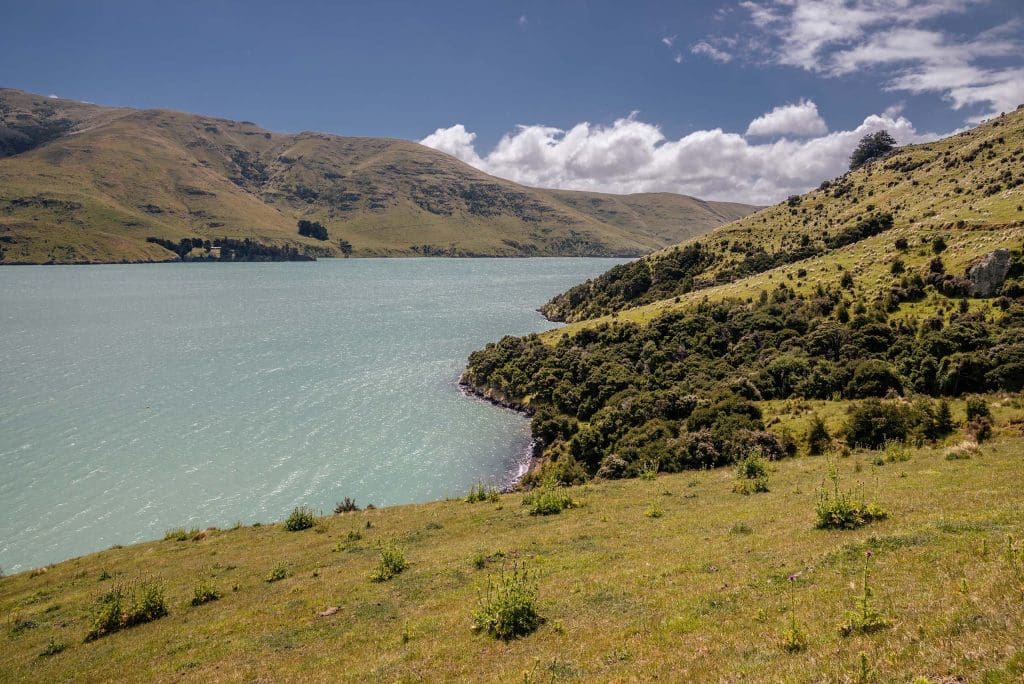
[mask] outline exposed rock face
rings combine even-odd
[[[993,295],[1006,279],[1010,264],[1010,252],[1006,249],[999,249],[985,255],[968,268],[967,275],[969,282],[969,295],[974,296],[985,297]]]

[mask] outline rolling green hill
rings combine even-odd
[[[291,245],[310,255],[341,255],[340,241],[348,241],[355,256],[461,255],[470,256],[589,255],[637,256],[707,231],[750,212],[754,207],[667,194],[621,196],[535,189],[492,177],[440,152],[409,141],[306,133],[287,135],[266,131],[253,124],[168,111],[112,108],[37,96],[11,89],[0,89],[0,257],[3,263],[61,263],[169,260],[177,255],[145,238],[253,239],[269,245]],[[327,241],[297,235],[298,219],[317,220],[329,229]]]
[[[797,261],[806,261],[808,270],[832,270],[832,282],[838,282],[837,264],[849,264],[862,274],[880,277],[888,266],[886,246],[898,235],[914,243],[903,259],[916,266],[926,261],[920,243],[941,237],[957,247],[949,252],[959,270],[985,246],[1020,244],[1016,237],[1024,223],[1024,110],[1017,111],[946,139],[897,149],[890,155],[821,185],[817,190],[764,209],[729,224],[708,235],[657,252],[644,259],[621,267],[554,298],[543,310],[555,320],[583,320],[698,291],[714,297],[716,292],[739,292],[745,288],[715,289],[723,284],[763,283],[745,279]],[[879,215],[891,216],[892,224],[883,237],[864,241],[854,232],[859,224]],[[795,283],[797,287],[822,280],[818,277]],[[781,277],[795,269],[778,271]]]
[[[791,436],[774,434],[754,403],[763,400],[867,400],[859,420],[878,429],[846,433],[848,445],[878,447],[888,440],[934,439],[943,432],[932,422],[943,398],[967,393],[1024,390],[1024,113],[1022,109],[945,140],[901,149],[803,196],[794,197],[690,241],[618,267],[553,299],[544,309],[550,317],[575,322],[542,335],[505,339],[471,355],[463,382],[487,398],[534,412],[533,432],[545,455],[532,478],[575,484],[596,476],[618,477],[731,464],[756,449],[769,458],[781,458],[796,447]]]

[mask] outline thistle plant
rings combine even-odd
[[[537,587],[536,578],[524,567],[514,564],[510,572],[501,574],[496,581],[489,580],[485,594],[481,598],[478,609],[473,613],[473,629],[488,634],[496,639],[507,641],[528,635],[539,627],[545,621],[537,612]]]
[[[796,653],[804,650],[807,646],[807,642],[806,635],[796,619],[795,606],[795,586],[797,575],[793,574],[788,577],[789,593],[789,604],[788,608],[789,618],[789,623],[787,627],[783,632],[782,643],[782,648],[786,651],[792,653]]]
[[[872,592],[870,584],[870,564],[874,553],[870,549],[865,552],[862,574],[862,589],[856,610],[848,612],[846,616],[846,620],[839,628],[840,635],[844,637],[856,634],[869,634],[885,628],[891,625],[891,621],[873,606],[871,602]]]

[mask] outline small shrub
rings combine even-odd
[[[531,515],[548,515],[557,514],[566,509],[575,507],[579,504],[574,501],[566,489],[562,487],[543,486],[528,493],[523,497],[522,505],[527,506]]]
[[[970,440],[966,440],[958,444],[948,448],[945,453],[946,460],[967,460],[980,454],[980,451],[977,443]]]
[[[890,441],[885,446],[885,461],[890,463],[903,462],[910,460],[910,455],[906,446],[899,442]]]
[[[656,503],[651,505],[645,510],[644,514],[646,517],[653,518],[660,518],[664,516],[664,509]]]
[[[739,481],[733,486],[733,492],[744,495],[749,495],[757,493],[764,493],[770,491],[768,484],[767,476],[753,479],[744,479]]]
[[[39,655],[41,657],[50,657],[60,653],[66,649],[66,644],[62,642],[57,642],[51,637],[47,644]]]
[[[979,416],[968,422],[965,427],[966,434],[977,443],[981,443],[990,439],[993,431],[993,423],[990,417],[983,416]]]
[[[737,463],[737,475],[738,481],[734,486],[734,492],[747,495],[769,491],[767,474],[768,462],[762,455],[760,449],[755,449]]]
[[[861,498],[840,490],[838,474],[833,469],[830,475],[833,485],[832,492],[823,486],[816,506],[817,521],[816,527],[820,529],[855,529],[877,520],[882,520],[888,518],[888,513],[873,502],[867,502]]]
[[[371,580],[375,582],[380,582],[387,581],[403,571],[408,567],[408,563],[403,552],[399,548],[392,546],[380,548],[380,557],[377,568],[371,576]]]
[[[737,464],[737,476],[746,479],[755,479],[767,476],[767,461],[761,454],[759,450],[754,450],[744,458]]]
[[[353,499],[345,497],[342,501],[336,504],[334,510],[335,515],[351,512],[356,512],[360,510]]]
[[[515,564],[510,572],[501,574],[496,581],[489,579],[485,595],[481,599],[479,607],[473,614],[473,627],[475,631],[481,631],[497,639],[507,641],[528,635],[537,629],[543,622],[543,618],[538,614],[536,606],[538,590],[535,578],[523,567]]]
[[[495,502],[499,501],[499,493],[497,489],[492,487],[487,486],[480,482],[472,486],[464,499],[466,503],[489,502]]]
[[[99,581],[103,581],[111,579],[112,577],[111,573],[106,569],[102,569],[99,575]]]
[[[299,531],[311,528],[316,524],[315,516],[312,510],[304,506],[295,507],[284,523],[285,529],[289,531]]]
[[[795,591],[796,575],[790,575],[788,579],[789,583],[789,624],[783,632],[782,639],[782,649],[790,653],[797,653],[806,649],[807,645],[807,638],[805,633],[799,624],[796,618],[795,607]]]
[[[158,619],[169,614],[167,603],[163,587],[154,583],[133,584],[116,586],[100,598],[98,610],[94,617],[92,626],[84,641],[89,642],[117,631]]]
[[[731,528],[730,532],[734,534],[750,534],[753,532],[752,528],[748,525],[744,523],[736,523]]]
[[[38,624],[33,620],[26,618],[15,618],[11,624],[10,631],[11,636],[17,636],[29,630],[37,628]]]
[[[215,588],[211,582],[205,581],[201,581],[194,589],[194,594],[190,605],[197,606],[217,600],[221,597],[221,593]]]
[[[818,414],[812,416],[805,440],[809,455],[819,455],[828,450],[831,445],[831,437],[828,432],[825,422]]]
[[[872,551],[868,550],[865,554],[862,575],[862,591],[858,601],[857,610],[848,612],[844,623],[840,625],[839,632],[841,636],[846,637],[855,634],[870,634],[885,628],[891,625],[891,621],[871,605],[871,600],[872,593],[869,580],[869,565],[872,558]]]
[[[167,531],[164,538],[165,541],[187,541],[191,539],[201,531],[197,528],[192,528],[191,530],[187,530],[184,528],[174,528]]]
[[[966,399],[966,419],[969,422],[978,418],[987,418],[991,419],[991,411],[986,401],[981,397],[973,396]]]
[[[868,399],[851,407],[845,431],[847,444],[851,447],[862,447],[872,449],[878,449],[890,441],[905,441],[910,427],[909,408],[897,401],[881,401],[877,399]]]
[[[356,542],[362,540],[363,536],[358,530],[349,530],[345,537],[347,542]]]
[[[290,575],[287,565],[283,562],[278,562],[272,569],[266,578],[266,582],[271,583],[286,579]]]

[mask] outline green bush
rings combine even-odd
[[[810,455],[819,455],[828,450],[831,445],[831,437],[828,432],[827,427],[823,419],[816,414],[812,416],[805,440]]]
[[[529,507],[530,515],[548,515],[557,514],[564,510],[579,505],[572,498],[566,489],[562,487],[542,486],[526,494],[522,500],[522,505]]]
[[[197,606],[217,600],[222,597],[220,593],[212,583],[208,581],[201,581],[194,589],[194,594],[191,600],[191,606]]]
[[[486,502],[495,502],[499,501],[499,494],[498,489],[484,485],[481,481],[471,487],[465,498],[465,502],[469,503]]]
[[[271,583],[286,579],[290,575],[287,565],[283,562],[278,562],[272,569],[266,578],[266,582]]]
[[[60,653],[66,649],[66,644],[62,642],[57,642],[51,637],[47,644],[39,655],[41,657],[48,657],[56,655]]]
[[[167,531],[164,538],[165,541],[187,541],[199,534],[200,530],[197,528],[193,528],[190,530],[183,528],[174,528]]]
[[[973,396],[966,399],[966,418],[969,423],[978,418],[987,418],[991,419],[991,411],[985,399],[981,397]]]
[[[737,476],[746,479],[755,479],[762,478],[767,476],[767,461],[758,450],[754,450],[740,461],[737,465]]]
[[[285,529],[289,531],[299,531],[312,528],[316,522],[314,512],[305,506],[295,507],[284,523]]]
[[[334,509],[334,514],[336,515],[351,512],[356,512],[360,510],[353,499],[349,497],[345,497],[342,501],[337,503]]]
[[[371,580],[375,582],[382,582],[390,579],[404,570],[408,567],[408,563],[403,552],[399,548],[392,546],[380,548],[380,557],[377,568],[371,576]]]
[[[94,616],[92,625],[84,641],[89,642],[117,631],[161,618],[169,614],[163,586],[153,583],[117,585],[99,599],[99,608]]]
[[[527,635],[536,630],[543,622],[543,618],[538,614],[536,606],[538,594],[536,580],[524,567],[515,564],[510,572],[501,574],[496,582],[489,578],[486,594],[481,598],[479,607],[473,614],[473,624],[474,630],[483,632],[497,639],[507,641]]]
[[[767,460],[763,457],[760,450],[755,449],[737,463],[737,477],[739,481],[734,487],[734,491],[741,494],[747,495],[769,491],[768,482]]]
[[[899,401],[883,401],[876,399],[868,399],[851,407],[845,429],[848,446],[876,449],[891,441],[905,441],[911,426],[909,407]]]

